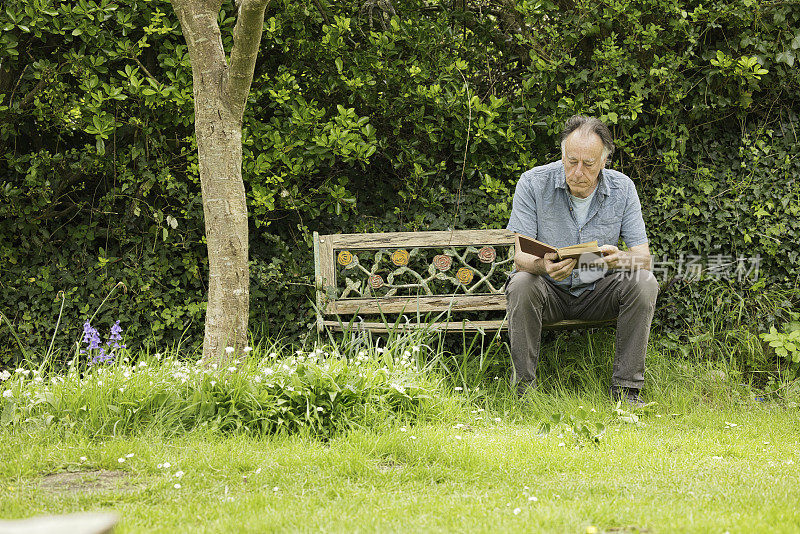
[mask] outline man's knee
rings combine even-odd
[[[506,288],[506,294],[509,304],[516,304],[524,302],[531,302],[537,304],[543,303],[547,293],[546,282],[542,276],[534,275],[530,273],[520,271],[513,274],[510,279]]]
[[[628,292],[631,298],[635,300],[638,304],[645,305],[654,305],[656,301],[659,290],[659,285],[657,280],[653,274],[648,270],[639,269],[633,272],[628,279]]]

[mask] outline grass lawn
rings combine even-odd
[[[525,406],[508,399],[480,408],[480,399],[436,422],[348,432],[327,442],[299,436],[256,438],[195,432],[171,439],[157,434],[94,440],[70,431],[0,430],[0,518],[92,510],[116,510],[123,516],[118,532],[554,532],[575,533],[596,532],[700,533],[800,532],[800,498],[800,416],[797,409],[753,401],[727,402],[663,394],[656,406],[636,423],[625,422],[600,392],[584,395],[534,394]],[[563,423],[542,436],[539,423],[554,413],[577,414],[581,405],[590,421],[607,425],[599,445],[580,443]]]

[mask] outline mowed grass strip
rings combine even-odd
[[[759,402],[735,406],[698,404],[690,408],[660,405],[635,424],[624,423],[613,413],[614,405],[600,397],[554,399],[543,394],[505,412],[468,410],[456,420],[413,426],[397,426],[383,432],[353,431],[327,442],[300,436],[259,438],[200,433],[171,438],[154,435],[91,440],[76,433],[13,430],[0,435],[0,517],[11,518],[86,510],[117,510],[123,517],[119,532],[580,532],[594,525],[598,532],[800,532],[799,490],[800,418],[796,410]],[[546,435],[539,434],[539,423],[555,405],[565,415],[581,404],[594,420],[607,425],[599,446],[580,444],[563,424]],[[93,488],[90,479],[83,489],[54,490],[41,485],[45,474],[73,471],[122,471],[130,477],[117,480],[117,488]]]

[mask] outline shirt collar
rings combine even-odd
[[[595,191],[599,191],[605,196],[610,196],[610,188],[608,184],[608,181],[605,177],[603,170],[601,168],[598,178],[598,183]],[[560,188],[565,190],[565,192],[570,193],[566,182],[565,171],[562,163],[562,171],[559,177],[556,182],[556,188]]]

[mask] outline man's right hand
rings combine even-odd
[[[556,253],[547,253],[544,257],[539,259],[537,262],[540,272],[534,274],[547,275],[556,281],[561,281],[567,278],[571,273],[577,262],[575,259],[568,259],[557,262],[555,261],[558,257]]]

